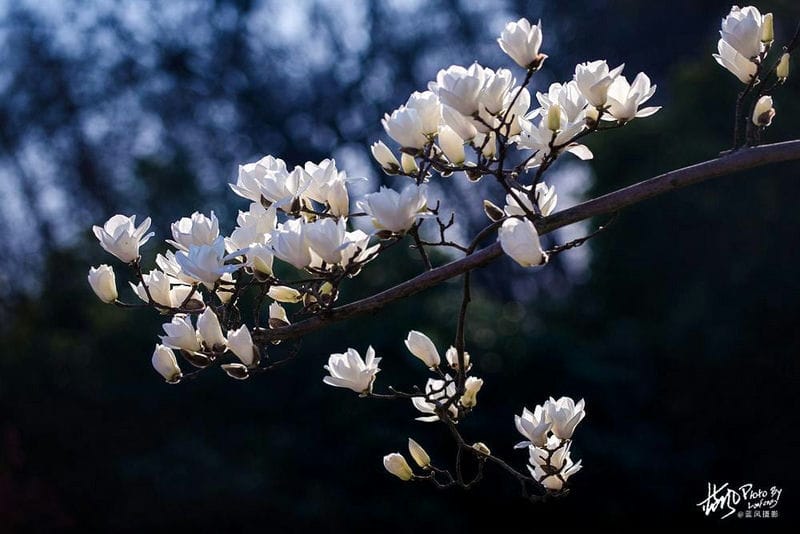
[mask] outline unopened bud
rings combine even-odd
[[[430,465],[431,461],[429,456],[422,446],[420,446],[417,442],[410,438],[409,437],[408,444],[408,448],[411,455],[414,460],[419,467],[426,469]]]
[[[585,122],[588,127],[593,127],[597,124],[599,117],[599,111],[594,107],[587,107],[585,111]]]
[[[415,158],[409,154],[403,153],[401,157],[401,162],[402,170],[407,174],[413,174],[418,172],[418,167],[416,163]]]
[[[775,110],[773,107],[773,99],[769,96],[762,96],[757,102],[753,112],[752,120],[755,125],[761,127],[766,127],[770,125],[775,114]]]
[[[494,222],[498,221],[504,217],[504,213],[503,210],[489,200],[484,200],[483,203],[484,212],[485,212],[488,218]]]
[[[547,117],[547,127],[552,131],[557,131],[561,129],[561,107],[557,104],[553,104],[548,108]]]
[[[480,442],[476,442],[476,443],[472,445],[473,449],[487,456],[491,455],[491,451],[490,450],[484,443]]]
[[[774,39],[773,13],[768,13],[763,16],[761,40],[764,43],[771,43]]]
[[[781,82],[787,79],[789,74],[789,70],[790,54],[785,52],[782,56],[776,69],[776,75]]]

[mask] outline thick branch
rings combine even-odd
[[[536,225],[541,235],[595,216],[609,214],[656,196],[710,179],[772,163],[800,160],[800,139],[786,142],[741,149],[718,158],[663,174],[582,203],[539,220]],[[256,333],[260,337],[272,340],[296,338],[317,330],[332,322],[340,321],[375,311],[396,300],[410,296],[464,273],[486,265],[503,254],[498,242],[477,252],[429,271],[373,296],[332,309],[329,313],[311,318],[286,327]]]

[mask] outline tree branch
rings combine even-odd
[[[773,163],[800,160],[800,139],[785,142],[742,149],[705,162],[669,172],[598,197],[538,220],[536,224],[539,234],[543,235],[568,225],[600,215],[610,214],[656,196],[710,179]],[[486,248],[460,259],[431,270],[370,297],[332,309],[323,316],[316,316],[282,328],[256,331],[256,336],[263,340],[281,340],[297,338],[322,328],[329,324],[375,311],[396,300],[410,296],[464,273],[484,266],[502,255],[500,244],[494,243]]]

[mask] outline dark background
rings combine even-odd
[[[30,2],[0,5],[0,348],[0,531],[189,529],[253,531],[464,532],[486,525],[523,532],[579,525],[786,527],[797,520],[798,386],[800,379],[800,284],[798,269],[800,166],[795,162],[744,172],[647,202],[624,212],[609,232],[543,270],[523,271],[504,258],[478,275],[467,342],[479,375],[486,380],[477,411],[460,430],[522,468],[526,455],[510,448],[518,440],[512,416],[554,394],[586,398],[588,415],[576,432],[573,454],[585,463],[566,499],[535,506],[518,498],[516,483],[494,470],[469,494],[402,483],[385,473],[380,458],[415,437],[442,463],[452,454],[444,428],[411,420],[417,414],[409,405],[372,403],[321,384],[328,353],[372,344],[384,359],[379,384],[409,385],[426,378],[401,344],[409,328],[427,331],[442,347],[453,335],[459,290],[456,281],[304,339],[301,360],[279,372],[240,384],[214,370],[176,388],[163,384],[148,362],[162,321],[149,311],[128,312],[100,304],[86,285],[87,266],[109,261],[88,230],[116,212],[152,216],[158,240],[167,236],[170,222],[192,211],[215,209],[227,233],[242,202],[226,189],[238,164],[272,153],[293,165],[333,154],[348,173],[380,179],[366,146],[382,135],[379,118],[450,63],[510,66],[494,41],[505,22],[523,16],[544,21],[546,65],[533,88],[569,78],[576,62],[601,58],[625,63],[629,79],[642,69],[660,86],[652,102],[665,108],[654,117],[588,141],[597,159],[577,169],[592,180],[587,195],[603,193],[674,168],[710,158],[729,146],[736,79],[713,62],[718,26],[731,4],[713,1],[456,2],[307,2],[294,5],[278,1]],[[704,498],[708,480],[783,487],[780,520],[706,519],[695,504]],[[372,264],[347,290],[343,302],[413,275],[422,267],[409,250]],[[777,116],[767,141],[797,138],[800,93],[795,73],[776,95]],[[778,44],[789,37],[800,16],[796,1],[759,2],[761,10],[775,12]],[[465,212],[479,212],[480,193],[457,197]],[[117,269],[121,295],[129,296],[122,270]],[[154,242],[143,249],[147,259],[159,250]]]

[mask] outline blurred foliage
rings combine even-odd
[[[481,271],[470,311],[469,350],[485,383],[477,410],[461,431],[522,465],[526,454],[514,450],[513,415],[551,395],[585,396],[589,415],[576,434],[574,450],[585,463],[568,498],[536,507],[517,499],[517,486],[494,470],[468,495],[397,482],[384,472],[379,459],[414,437],[438,459],[453,453],[443,429],[414,421],[409,404],[368,402],[321,384],[324,359],[332,350],[373,345],[384,358],[379,382],[406,385],[424,381],[424,372],[401,344],[409,328],[425,330],[442,347],[453,337],[459,290],[457,280],[391,306],[379,314],[347,322],[303,339],[302,360],[274,374],[239,384],[214,371],[178,387],[166,387],[149,367],[149,356],[162,320],[153,313],[113,309],[97,302],[84,280],[88,265],[107,260],[86,229],[116,210],[153,215],[161,237],[178,215],[211,208],[228,221],[240,206],[225,188],[237,164],[271,152],[294,164],[334,154],[351,174],[376,177],[365,146],[380,135],[378,118],[449,63],[508,64],[492,41],[506,20],[520,16],[544,20],[546,50],[551,56],[536,88],[569,75],[575,62],[600,57],[626,62],[629,76],[644,69],[659,86],[660,114],[591,140],[595,195],[710,157],[727,148],[737,82],[711,60],[724,1],[647,3],[629,0],[582,2],[259,2],[218,0],[205,2],[97,2],[87,11],[80,2],[6,4],[0,27],[0,151],[2,310],[0,381],[0,524],[3,531],[67,529],[129,531],[184,529],[292,532],[313,530],[465,532],[483,525],[516,525],[522,529],[578,525],[590,517],[597,525],[684,524],[715,526],[695,508],[711,480],[796,487],[798,438],[795,393],[800,382],[800,282],[797,277],[798,163],[777,165],[710,182],[626,210],[609,231],[591,242],[590,273],[576,284],[556,274],[565,264],[527,272],[503,260]],[[410,250],[397,247],[390,257],[369,266],[341,300],[364,296],[414,274],[421,266]],[[766,141],[796,138],[800,90],[794,75],[776,95],[777,117]],[[778,39],[789,35],[800,9],[788,0],[758,3],[776,14]],[[794,521],[796,513],[786,500],[773,527]]]

